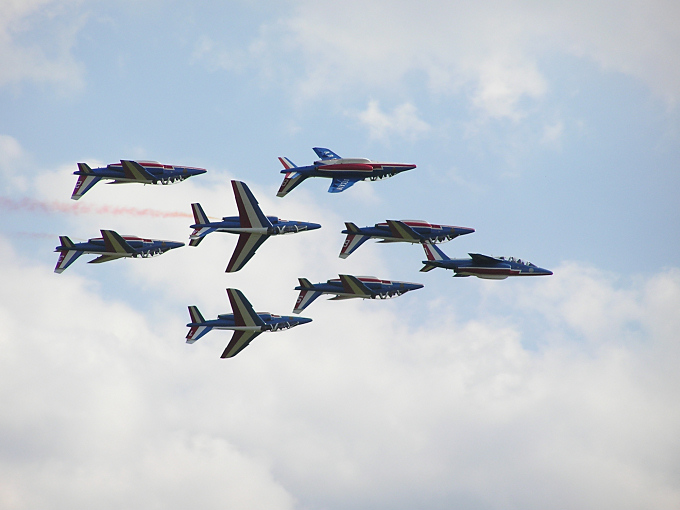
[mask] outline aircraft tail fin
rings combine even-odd
[[[307,280],[303,278],[299,278],[300,283],[303,288],[300,292],[294,308],[292,312],[298,314],[301,312],[323,293],[318,291],[313,290],[311,283]],[[310,287],[309,289],[306,287]]]
[[[231,304],[236,326],[246,326],[253,327],[266,325],[260,317],[254,310],[251,304],[239,289],[227,288],[228,296]]]
[[[187,335],[186,340],[187,343],[193,343],[206,334],[212,329],[212,326],[204,325],[205,321],[202,315],[196,306],[188,306],[191,322],[187,325],[190,329]]]
[[[285,157],[278,157],[279,160],[287,171],[297,167],[289,158]]]
[[[362,235],[360,233],[360,229],[353,222],[345,222],[346,230],[350,233],[348,233],[340,253],[338,257],[345,259],[355,251],[360,246],[370,238],[370,236]]]
[[[80,256],[84,252],[76,249],[74,243],[66,236],[59,236],[61,245],[60,246],[61,250],[57,249],[60,253],[54,272],[60,274]]]
[[[372,297],[374,293],[362,282],[356,277],[351,275],[344,275],[339,275],[344,291],[347,293],[356,295],[358,297],[362,297],[367,298]]]
[[[277,193],[277,197],[284,197],[304,180],[307,178],[307,175],[294,171],[290,171],[285,174],[284,179]]]
[[[424,242],[422,245],[428,260],[431,261],[445,261],[450,259],[442,250],[432,243],[428,242]]]
[[[209,221],[200,203],[192,203],[191,205],[194,218],[196,224],[208,224]]]
[[[118,233],[112,230],[101,230],[102,235],[107,252],[123,254],[132,254],[136,252]]]
[[[79,172],[77,181],[71,197],[72,200],[78,200],[98,182],[102,178],[95,176],[90,167],[85,163],[77,163]]]
[[[241,227],[254,228],[268,228],[272,226],[271,222],[264,214],[258,204],[258,202],[246,184],[241,181],[232,180],[232,185],[239,214],[240,223]]]

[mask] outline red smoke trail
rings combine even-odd
[[[41,201],[29,198],[14,199],[0,196],[0,209],[14,211],[24,211],[44,213],[48,214],[56,212],[68,214],[89,214],[141,216],[161,218],[193,218],[193,215],[187,212],[171,211],[162,211],[154,209],[103,205],[94,206],[85,204],[66,204],[62,202],[53,201],[51,202]]]

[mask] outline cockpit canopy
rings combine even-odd
[[[507,260],[507,261],[525,265],[531,267],[538,267],[534,265],[536,264],[531,263],[531,262],[510,256],[511,257],[506,257],[500,256],[502,257],[497,257],[498,259],[503,260]]]

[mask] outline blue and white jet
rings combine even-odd
[[[249,345],[252,340],[265,331],[280,331],[311,322],[310,318],[274,315],[267,312],[256,313],[251,304],[239,289],[226,288],[231,305],[233,313],[218,315],[218,319],[205,320],[196,306],[188,306],[191,320],[187,325],[190,329],[186,338],[186,342],[192,344],[213,329],[219,329],[234,330],[234,335],[220,358],[229,358],[236,355]]]
[[[78,200],[98,182],[103,179],[112,180],[111,184],[129,183],[158,184],[166,185],[182,181],[192,176],[203,174],[207,171],[201,168],[182,166],[164,165],[154,161],[144,161],[122,160],[118,163],[109,164],[105,167],[92,169],[85,163],[78,163],[78,170],[73,174],[79,176],[72,195],[71,199]]]
[[[510,276],[532,276],[553,275],[552,271],[539,267],[527,261],[512,257],[494,257],[477,253],[469,253],[471,259],[451,259],[439,248],[429,243],[424,243],[423,246],[428,260],[422,262],[426,265],[420,271],[426,272],[436,268],[452,269],[455,277],[463,277],[474,276],[484,279],[502,280]]]
[[[332,182],[328,190],[329,193],[339,193],[350,187],[357,182],[363,180],[375,181],[391,177],[399,173],[415,168],[415,164],[392,163],[378,162],[363,158],[342,158],[328,149],[316,147],[312,148],[320,159],[309,166],[297,167],[290,159],[283,157],[278,157],[285,169],[280,172],[286,174],[277,195],[279,197],[283,197],[308,177],[320,177],[331,178]]]
[[[95,254],[100,256],[88,263],[101,263],[122,258],[147,258],[162,254],[171,249],[181,247],[185,244],[180,242],[140,238],[135,236],[122,236],[112,230],[101,230],[102,237],[89,239],[86,243],[73,243],[68,236],[59,236],[61,244],[54,250],[60,254],[54,273],[61,273],[83,254]]]
[[[254,255],[257,249],[271,236],[295,233],[310,230],[319,229],[321,225],[314,223],[284,220],[274,216],[265,216],[252,193],[244,182],[232,180],[232,185],[237,205],[239,216],[225,217],[220,221],[211,223],[199,203],[191,204],[195,221],[191,226],[194,230],[190,236],[190,246],[198,246],[205,236],[213,232],[222,232],[239,234],[239,239],[234,252],[226,268],[226,272],[235,272],[241,269]]]
[[[432,224],[417,220],[388,220],[384,223],[379,223],[371,227],[365,227],[361,228],[350,222],[345,223],[347,228],[341,232],[347,236],[338,257],[345,259],[370,238],[381,239],[381,243],[403,242],[416,243],[422,243],[426,242],[439,243],[451,240],[459,236],[475,232],[474,228]]]
[[[340,274],[338,279],[331,279],[324,283],[311,284],[306,278],[299,278],[300,285],[294,288],[300,292],[293,311],[298,314],[322,294],[331,294],[336,296],[329,300],[341,300],[354,298],[373,299],[385,299],[399,296],[409,291],[422,288],[423,284],[397,281],[382,280],[374,277],[358,277]]]

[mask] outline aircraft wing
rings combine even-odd
[[[364,283],[354,276],[350,275],[343,275],[339,275],[343,288],[346,293],[354,294],[359,297],[370,297],[374,295],[374,292],[369,289]]]
[[[125,255],[123,254],[107,254],[109,253],[101,255],[97,258],[90,261],[88,262],[91,263],[101,263],[119,259],[120,258],[125,257]]]
[[[152,182],[157,179],[145,169],[141,165],[135,161],[125,160],[121,160],[123,171],[127,179],[140,182]]]
[[[254,338],[262,333],[259,331],[235,331],[230,342],[221,356],[221,358],[227,358],[234,357],[246,347],[247,347]]]
[[[470,257],[472,258],[475,263],[486,264],[495,264],[505,262],[501,260],[490,256],[476,253],[469,253]]]
[[[417,242],[421,242],[424,238],[416,232],[413,228],[401,221],[387,220],[388,226],[393,236],[393,237],[403,239],[408,241]]]
[[[228,288],[227,291],[233,311],[235,323],[236,326],[246,326],[250,327],[263,326],[266,324],[254,310],[250,303],[240,290],[231,288]]]
[[[355,184],[360,179],[350,179],[344,178],[346,179],[333,178],[332,182],[328,190],[329,193],[337,193],[341,192]]]
[[[313,150],[321,160],[332,160],[341,159],[341,157],[332,151],[326,148],[314,147]]]
[[[272,226],[271,223],[263,213],[259,206],[257,201],[252,193],[244,182],[232,180],[232,185],[239,212],[240,226],[248,228],[267,228]]]
[[[124,254],[130,254],[135,253],[135,250],[116,232],[112,230],[101,230],[101,232],[107,252],[117,253]]]
[[[226,268],[226,272],[235,272],[241,269],[254,255],[256,251],[264,242],[268,237],[267,235],[243,233],[239,235],[239,239],[234,252]]]

